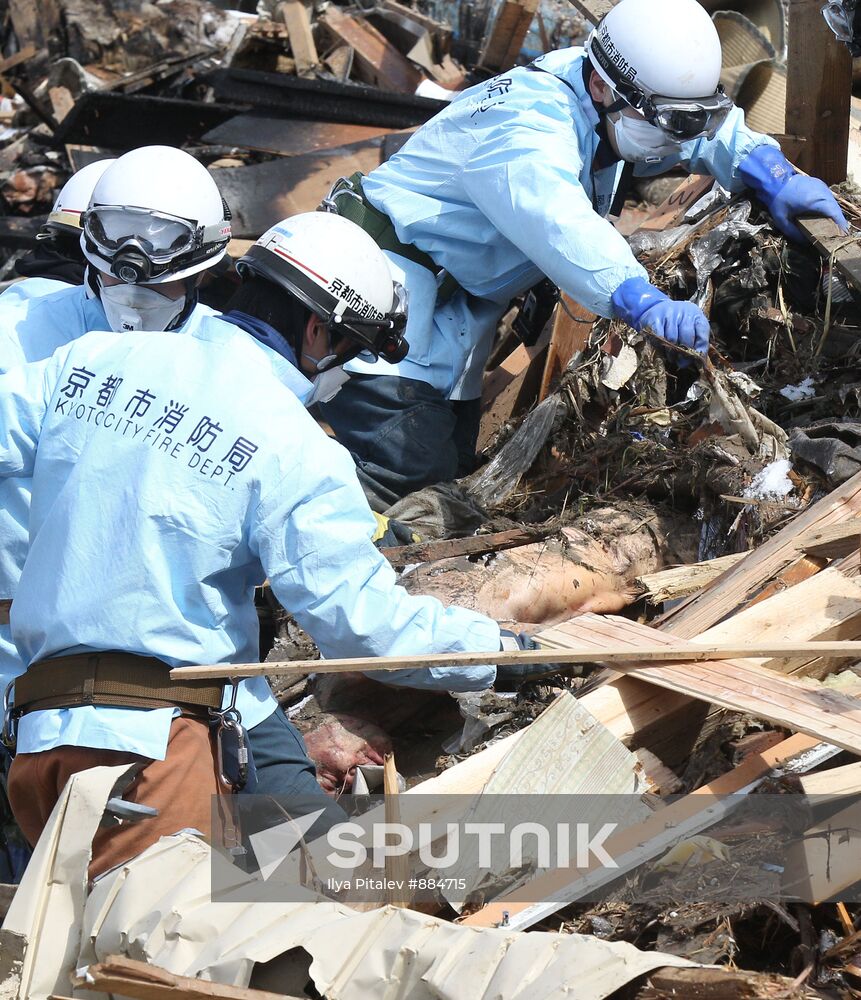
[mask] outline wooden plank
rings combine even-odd
[[[588,346],[592,327],[597,317],[566,294],[562,293],[560,301],[556,306],[547,357],[538,397],[539,401],[543,400],[559,380],[574,356]]]
[[[799,549],[809,555],[828,559],[841,558],[849,555],[861,546],[861,518],[857,518],[823,528],[814,529],[803,536],[797,541]]]
[[[334,150],[383,137],[397,130],[378,127],[271,117],[252,113],[238,115],[213,128],[202,137],[203,142],[215,145],[234,146],[288,156],[306,155]]]
[[[855,762],[843,766],[807,775],[800,779],[801,790],[805,795],[816,797],[816,805],[851,795],[861,795],[861,762]]]
[[[849,130],[850,102],[852,90],[852,58],[847,46],[836,39],[822,17],[820,0],[790,0],[788,15],[789,22],[785,129],[787,133],[802,136],[808,140],[800,150],[798,165],[808,173],[821,178],[829,185],[846,180]]]
[[[483,411],[489,409],[498,396],[526,370],[534,359],[547,349],[551,339],[551,334],[545,329],[539,337],[535,344],[530,346],[519,344],[500,364],[485,375],[482,388],[482,405]]]
[[[812,577],[775,595],[767,601],[754,604],[697,637],[693,642],[732,642],[741,637],[755,635],[760,642],[785,641],[795,633],[798,621],[803,620],[808,635],[819,641],[858,639],[861,635],[861,585],[857,579],[858,565],[855,559],[854,577],[849,575],[842,562],[834,565]],[[791,659],[777,657],[759,661],[760,665],[779,672],[799,676],[822,678],[833,671],[840,663],[829,658]]]
[[[483,789],[481,797],[462,822],[469,822],[476,814],[483,823],[511,819],[511,795],[547,795],[542,821],[550,829],[569,818],[571,805],[567,796],[581,796],[578,820],[597,830],[608,820],[630,825],[644,821],[651,811],[639,796],[646,789],[640,761],[602,724],[591,715],[582,702],[566,692],[558,697],[523,733],[522,737],[493,771]],[[443,893],[457,910],[486,873],[479,863],[478,845],[463,844],[455,865],[446,870],[446,879],[464,880],[465,888],[450,888]]]
[[[279,6],[278,11],[287,29],[292,54],[295,61],[297,75],[302,76],[307,74],[318,65],[318,56],[312,32],[308,11],[302,0],[286,0]]]
[[[22,49],[32,44],[38,49],[45,49],[60,26],[61,18],[60,5],[52,0],[9,0],[8,11],[17,40]]]
[[[797,539],[812,530],[861,516],[861,472],[806,510],[735,566],[724,573],[710,586],[677,612],[668,614],[662,622],[662,629],[682,638],[693,638],[733,613],[774,577],[798,559]]]
[[[329,5],[318,20],[340,41],[352,47],[355,53],[356,67],[363,81],[394,92],[414,94],[419,84],[425,77],[373,26],[346,13],[335,5]]]
[[[786,1000],[791,997],[801,997],[805,994],[796,981],[781,975],[737,969],[707,967],[695,968],[664,967],[650,974],[645,985],[638,990],[632,1000],[679,1000],[690,997],[699,1000]]]
[[[485,39],[478,62],[478,67],[496,72],[508,70],[515,65],[524,41],[538,6],[538,0],[503,0],[499,10]]]
[[[615,5],[615,0],[569,0],[572,4],[587,20],[593,24],[597,24],[599,20],[607,14]]]
[[[405,545],[380,548],[380,552],[395,566],[403,566],[421,562],[429,562],[461,556],[470,556],[505,550],[534,542],[559,532],[558,526],[551,528],[534,528],[526,527],[488,534]]]
[[[177,975],[150,963],[133,960],[119,955],[109,956],[106,961],[90,965],[74,972],[72,978],[75,988],[120,995],[138,1000],[243,1000],[292,1000],[287,995],[255,989],[236,987],[200,979]]]
[[[755,641],[729,644],[697,644],[681,642],[654,629],[616,616],[584,615],[541,632],[536,637],[544,648],[518,651],[449,653],[311,660],[274,661],[262,663],[230,663],[173,668],[170,674],[173,680],[226,677],[246,677],[270,674],[274,676],[308,672],[331,673],[481,665],[490,659],[497,664],[550,664],[553,670],[560,663],[609,663],[637,676],[639,668],[633,664],[645,664],[643,677],[655,684],[666,660],[689,664],[714,664],[723,675],[729,662],[741,658],[833,656],[861,658],[861,642],[852,641],[759,643]],[[757,678],[766,682],[773,675],[762,670]],[[665,686],[686,692],[685,687],[673,688],[669,674]],[[789,682],[795,688],[809,692],[808,686]],[[685,684],[680,674],[679,684]]]
[[[30,44],[13,55],[7,58],[0,60],[0,75],[32,59],[36,54],[37,50],[34,45]]]
[[[747,553],[736,553],[706,561],[673,567],[639,577],[637,583],[644,588],[643,596],[655,604],[688,596],[697,592],[725,571],[747,556]]]
[[[235,237],[256,239],[268,228],[284,218],[303,212],[315,211],[338,177],[349,175],[356,171],[369,172],[380,163],[380,140],[370,140],[365,146],[344,151],[304,156],[282,157],[268,162],[235,168],[218,168],[213,175],[233,214],[232,228]]]
[[[660,231],[680,225],[688,209],[714,185],[714,178],[707,175],[697,175],[691,174],[681,182],[677,188],[658,206],[648,214],[648,218],[635,230]]]
[[[603,867],[593,856],[587,869],[562,869],[546,872],[531,880],[525,889],[514,890],[461,921],[466,925],[484,927],[500,926],[506,913],[506,926],[512,929],[523,929],[548,916],[565,905],[607,884],[669,849],[679,841],[709,827],[734,807],[727,797],[751,790],[772,770],[797,758],[815,763],[819,758],[818,742],[806,736],[796,735],[761,753],[752,755],[742,764],[708,784],[659,810],[641,824],[619,831],[604,842],[604,848],[617,864],[615,868]],[[532,903],[536,899],[543,899],[542,903]]]
[[[817,905],[840,894],[860,880],[859,861],[861,854],[861,808],[856,794],[851,805],[819,824],[807,829],[800,838],[789,846],[785,859],[785,870],[782,880],[782,890],[790,896],[796,896]]]
[[[773,672],[746,659],[729,659],[720,661],[660,663],[656,660],[638,657],[639,666],[623,666],[627,674],[664,688],[735,711],[744,712],[841,747],[857,754],[861,753],[861,700],[831,689],[810,686],[796,679]],[[577,649],[578,654],[591,645],[597,657],[603,661],[602,647],[616,648],[627,645],[634,651],[643,644],[664,641],[674,656],[678,655],[675,639],[647,626],[619,617],[588,614],[539,633],[538,638],[543,645]]]
[[[801,216],[796,218],[796,224],[807,236],[825,259],[830,260],[833,254],[834,265],[851,286],[857,291],[861,291],[861,245],[856,237],[849,237],[841,233],[836,225],[832,220],[819,216]]]
[[[509,421],[523,414],[535,403],[544,369],[546,355],[550,338],[549,330],[545,328],[534,347],[525,349],[529,361],[490,402],[482,413],[477,441],[477,451],[481,452],[487,448],[501,428]]]

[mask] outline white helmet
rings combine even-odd
[[[94,188],[83,222],[81,244],[87,260],[101,272],[113,274],[129,284],[157,284],[187,277],[213,266],[225,255],[231,235],[230,214],[211,175],[194,157],[174,147],[148,146],[133,150],[118,158],[104,173]]]
[[[604,81],[628,104],[642,112],[645,118],[678,141],[713,135],[733,106],[719,83],[722,59],[719,36],[710,17],[697,0],[619,0],[592,32],[585,45],[591,64]]]
[[[240,277],[257,275],[277,284],[296,297],[326,322],[332,335],[349,337],[355,345],[354,355],[365,350],[392,363],[403,360],[409,347],[402,335],[406,320],[404,289],[394,280],[386,257],[372,238],[356,224],[332,213],[312,212],[297,215],[280,222],[267,231],[236,264]],[[329,367],[342,364],[347,359],[342,353]]]
[[[65,234],[80,237],[81,219],[87,208],[96,185],[109,166],[116,161],[113,157],[88,164],[73,174],[60,191],[44,227],[44,236],[49,237],[55,234]]]

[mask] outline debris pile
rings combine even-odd
[[[861,997],[861,906],[839,902],[859,888],[857,803],[861,787],[861,669],[838,646],[861,637],[861,250],[816,219],[801,223],[810,245],[790,244],[755,204],[702,178],[677,179],[654,205],[630,198],[618,223],[658,287],[699,303],[712,322],[712,348],[706,360],[589,313],[564,295],[535,344],[519,343],[509,313],[501,323],[483,387],[479,466],[469,477],[414,493],[387,512],[423,540],[384,550],[407,589],[481,611],[559,653],[586,649],[584,662],[552,664],[538,681],[453,697],[386,687],[360,672],[326,673],[310,640],[263,586],[257,603],[273,688],[303,736],[329,794],[378,789],[394,759],[413,811],[444,793],[627,796],[632,811],[606,844],[618,867],[552,871],[528,857],[517,871],[468,870],[465,889],[375,908],[325,897],[310,877],[302,901],[255,908],[240,896],[212,902],[208,882],[219,853],[185,830],[86,889],[87,850],[119,774],[91,771],[72,780],[27,872],[0,937],[0,992],[34,1000],[75,989],[127,996],[268,1000],[276,994],[341,999],[382,995],[395,979],[403,996],[582,996]],[[71,171],[145,142],[181,145],[208,164],[233,212],[234,256],[276,220],[317,206],[337,177],[374,169],[460,89],[527,55],[581,40],[588,23],[564,3],[516,4],[520,19],[502,31],[492,4],[384,0],[372,8],[264,0],[253,15],[194,0],[127,5],[114,0],[10,0],[1,26],[0,281],[9,281]],[[724,12],[721,33],[735,68],[734,97],[756,94],[757,114],[768,116],[774,87],[785,89],[783,18],[761,3],[757,22]],[[847,187],[839,200],[856,233],[861,226],[861,199]],[[224,271],[206,290],[213,305],[227,300],[232,277]],[[726,43],[740,24],[756,51]],[[781,797],[805,803],[786,818],[774,803]],[[323,870],[311,844],[304,861]],[[829,654],[805,645],[833,642]]]

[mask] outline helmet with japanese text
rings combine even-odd
[[[237,262],[237,270],[244,281],[254,275],[280,286],[325,322],[332,336],[347,338],[353,345],[352,357],[364,351],[390,362],[403,361],[409,346],[403,335],[406,319],[406,294],[394,278],[386,257],[371,237],[353,222],[330,213],[310,212],[287,218],[269,229]],[[328,363],[330,367],[343,364],[347,357],[342,353]]]
[[[53,242],[74,240],[75,244],[79,244],[82,226],[82,218],[89,204],[94,188],[107,169],[115,162],[115,158],[107,158],[88,164],[75,172],[63,186],[56,199],[51,212],[37,237],[41,240],[48,240]]]
[[[678,142],[706,136],[711,139],[734,105],[720,84],[722,54],[719,36],[709,15],[697,0],[619,0],[590,34],[585,47],[592,67],[622,101],[641,113],[647,121]]]
[[[203,165],[183,150],[166,146],[145,146],[126,153],[113,162],[96,183],[83,220],[81,242],[86,259],[100,272],[112,275],[128,285],[155,285],[189,277],[215,265],[225,254],[231,237],[230,214],[213,178]]]

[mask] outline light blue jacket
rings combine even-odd
[[[57,351],[50,360],[19,367],[0,377],[0,475],[32,475],[31,545],[12,610],[12,632],[23,658],[30,662],[54,655],[109,648],[156,656],[171,664],[248,662],[258,659],[258,626],[252,591],[266,575],[280,601],[315,640],[325,657],[500,649],[498,624],[483,616],[405,592],[370,539],[375,526],[348,453],[324,434],[287,385],[289,363],[232,325],[205,317],[191,333],[92,333]],[[21,720],[19,751],[34,752],[66,743],[122,750],[163,758],[172,709],[142,710],[83,707],[31,713]],[[494,666],[473,669],[453,668],[420,672],[425,683],[452,690],[481,689],[495,680]],[[380,676],[395,683],[414,683],[416,672]]]
[[[549,53],[536,61],[536,69],[518,68],[466,90],[419,130],[393,158],[370,173],[363,183],[369,201],[392,218],[399,239],[428,253],[438,265],[451,273],[469,294],[498,304],[497,317],[506,303],[546,275],[580,303],[601,316],[611,316],[610,296],[625,279],[647,276],[622,237],[606,219],[624,165],[619,162],[595,172],[593,162],[599,141],[599,117],[583,82],[584,49],[572,48]],[[434,317],[435,300],[422,288],[411,299],[406,336],[410,343],[409,360],[396,367],[352,365],[357,370],[386,372],[431,382],[452,398],[474,398],[480,394],[482,371],[490,345],[486,301],[479,308],[460,293]],[[698,140],[682,145],[678,154],[635,170],[639,176],[662,173],[681,163],[694,173],[713,174],[725,188],[740,190],[737,167],[754,147],[775,141],[746,127],[741,109],[734,109],[712,141]],[[485,310],[476,320],[472,315],[476,308]],[[487,349],[474,350],[482,339]]]
[[[70,283],[55,279],[39,277],[27,277],[20,280],[11,285],[0,294],[0,301],[9,302],[15,299],[24,300],[43,296],[73,287]]]
[[[12,285],[0,295],[0,374],[19,365],[48,358],[60,347],[90,331],[107,329],[109,325],[99,299],[93,296],[84,285],[74,286],[50,279],[30,278]],[[29,476],[0,479],[0,598],[13,598],[27,552],[31,485]],[[9,680],[23,671],[24,667],[15,648],[8,625],[0,625],[0,683],[4,689]],[[197,323],[203,316],[213,314],[210,308],[198,305],[184,328]]]

